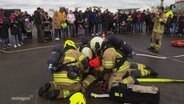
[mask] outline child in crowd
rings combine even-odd
[[[27,37],[28,40],[32,40],[32,24],[30,20],[28,19],[30,18],[25,18],[24,28],[26,33],[25,33]]]
[[[78,32],[78,36],[80,36],[84,35],[84,29],[82,25],[80,24],[79,23]]]
[[[61,24],[61,26],[63,33],[63,39],[69,38],[68,37],[68,26],[66,22],[67,21],[63,21]]]

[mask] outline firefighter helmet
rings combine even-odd
[[[77,49],[76,45],[75,44],[72,40],[66,40],[64,44],[64,48],[68,46],[70,46],[76,49]]]
[[[77,92],[71,96],[69,100],[70,100],[70,104],[86,104],[86,100],[84,96],[81,92]]]
[[[92,48],[86,47],[84,47],[81,51],[82,55],[83,53],[85,57],[86,56],[89,60],[93,58],[93,53],[91,49]]]
[[[97,37],[92,38],[91,42],[90,40],[90,45],[91,49],[95,52],[98,50],[100,50],[102,46],[103,40],[101,37],[95,36]]]

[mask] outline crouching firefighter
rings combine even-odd
[[[105,73],[104,80],[107,80],[108,85],[107,88],[107,93],[111,95],[110,96],[111,98],[119,101],[119,100],[125,103],[132,103],[139,104],[141,103],[152,104],[152,101],[156,100],[157,103],[159,100],[159,90],[157,87],[153,86],[146,86],[136,85],[134,84],[138,83],[134,76],[133,77],[130,73],[130,64],[127,60],[127,59],[122,56],[110,43],[103,41],[103,39],[99,37],[95,37],[90,41],[90,45],[92,49],[96,52],[100,52],[101,54],[102,65]]]
[[[86,88],[96,79],[92,75],[88,75],[87,77],[82,80],[82,75],[87,68],[88,70],[88,63],[86,58],[83,54],[76,50],[76,46],[74,42],[71,40],[66,40],[64,44],[63,50],[62,48],[60,52],[60,49],[58,48],[54,49],[50,57],[52,56],[56,58],[56,59],[52,60],[54,59],[50,58],[51,60],[48,61],[50,73],[51,71],[53,76],[53,81],[48,83],[47,83],[40,88],[38,92],[39,96],[40,96],[44,97],[48,99],[52,99],[65,98],[79,91],[85,92]],[[58,64],[57,66],[57,62],[53,62],[53,61],[58,60]]]
[[[131,76],[130,73],[130,67],[129,63],[126,58],[125,58],[120,54],[119,54],[113,46],[106,41],[106,42],[100,37],[94,37],[90,42],[90,46],[94,52],[100,55],[102,61],[102,65],[104,69],[103,72],[105,73],[104,80],[106,80],[108,83],[108,90],[109,92],[111,88],[113,83],[118,82],[126,84],[134,84],[136,81],[135,77]]]
[[[112,36],[109,36],[107,40],[108,44],[109,44],[115,48],[116,50],[117,51],[122,55],[124,59],[132,58],[135,54],[135,52],[133,50],[132,46],[131,46],[127,43],[115,35],[110,35]],[[136,78],[141,77],[153,76],[154,77],[158,75],[158,73],[156,72],[151,68],[143,64],[139,63],[134,63],[130,62],[130,69],[131,69],[130,71],[131,75],[135,76]]]

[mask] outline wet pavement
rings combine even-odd
[[[43,43],[41,44],[37,43],[34,39],[32,43],[25,43],[25,45],[16,49],[10,48],[5,51],[0,50],[0,83],[1,81],[0,88],[0,104],[67,104],[67,100],[48,100],[38,97],[37,92],[38,88],[46,82],[52,81],[52,76],[47,72],[47,68],[46,61],[51,51],[52,47],[56,42]],[[164,36],[163,41],[162,48],[159,54],[154,54],[148,51],[147,48],[149,45],[150,35],[146,34],[125,34],[121,35],[117,35],[122,39],[125,40],[134,47],[136,53],[154,55],[165,57],[170,57],[167,59],[159,59],[147,57],[139,56],[135,56],[130,61],[143,63],[153,68],[159,72],[159,78],[163,78],[184,79],[184,57],[180,57],[176,58],[175,56],[184,55],[184,48],[178,48],[170,46],[170,41],[174,39],[180,39],[180,37],[170,37]],[[144,83],[144,85],[155,85],[160,88],[161,95],[160,100],[160,104],[184,104],[184,83]],[[109,99],[95,99],[87,97],[87,104],[123,104],[120,102],[116,102]],[[80,42],[80,40],[75,37],[73,41]],[[94,88],[91,87],[87,90],[89,91]],[[60,41],[61,44],[64,41]]]

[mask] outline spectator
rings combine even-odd
[[[145,14],[145,20],[146,28],[146,32],[151,32],[151,29],[152,25],[151,27],[152,22],[151,24],[152,20],[151,15],[149,11]]]
[[[78,8],[75,8],[75,11],[73,12],[75,16],[76,20],[75,22],[75,26],[76,30],[75,28],[75,34],[78,35],[78,31],[79,25],[81,21],[81,19],[83,19],[80,14],[82,13],[79,13]]]
[[[8,45],[9,41],[8,33],[8,29],[9,27],[7,19],[5,19],[4,14],[4,13],[3,9],[0,9],[0,38],[2,38],[3,48],[4,49],[6,49]]]
[[[71,36],[72,37],[76,37],[75,30],[75,21],[76,19],[74,13],[72,11],[71,9],[67,15],[67,19],[69,28],[69,32]]]
[[[97,33],[95,33],[95,29],[96,17],[96,9],[95,9],[92,11],[91,7],[89,10],[89,16],[90,14],[89,20],[90,24],[89,29],[91,35],[93,36]]]
[[[177,28],[178,26],[177,27],[178,23],[178,16],[175,14],[174,13],[172,20],[172,27],[171,36],[175,35],[176,33]]]
[[[11,23],[11,27],[10,25],[11,30],[11,34],[13,39],[12,38],[13,42],[13,47],[16,48],[18,47],[16,46],[21,46],[19,43],[18,34],[20,33],[19,22],[18,24],[18,19],[15,13],[12,13],[10,17]]]
[[[142,19],[141,21],[142,17],[141,11],[138,11],[136,14],[136,32],[138,33],[142,33]]]
[[[184,36],[184,15],[183,13],[181,17],[180,15],[179,21],[179,25],[177,34],[181,36]]]
[[[49,15],[48,17],[48,13],[46,11],[43,15],[43,21],[42,26],[43,30],[44,38],[48,40],[52,40],[52,19]]]
[[[24,21],[25,23],[24,18],[22,14],[21,10],[16,10],[15,13],[17,17],[17,19],[19,26],[18,24],[19,28],[18,26],[19,30],[18,36],[19,44],[22,45],[23,45],[23,40],[24,42],[23,35],[24,30],[25,32],[24,27]]]
[[[38,7],[36,11],[34,13],[33,17],[34,23],[37,29],[37,41],[40,42],[47,42],[44,37],[42,26],[43,20],[43,15],[42,17],[43,12],[41,8]]]
[[[66,13],[67,13],[64,7],[60,7],[59,14],[59,16],[60,24],[66,22]],[[62,27],[61,30],[62,32],[63,38],[65,34],[66,35],[65,33],[64,35],[64,31]]]
[[[165,35],[166,33],[169,37],[171,35],[172,23],[172,19],[170,14],[169,17],[167,19],[165,26]]]
[[[27,35],[27,37],[28,41],[32,40],[32,24],[30,18],[26,16],[25,19],[24,25],[25,35]]]
[[[59,12],[57,11],[55,11],[53,17],[52,26],[54,29],[54,34],[55,40],[60,40],[61,38],[61,22],[59,16]]]
[[[83,25],[84,29],[84,33],[86,37],[90,36],[89,31],[89,23],[88,18],[85,18],[84,21]]]
[[[131,13],[129,13],[127,20],[127,32],[131,32],[131,26],[132,28],[131,24],[132,26],[132,21],[133,21]]]
[[[102,34],[103,30],[102,32],[102,16],[101,11],[98,11],[97,15],[96,19],[97,17],[96,21],[97,19],[97,26],[96,31],[97,29],[96,33],[98,34]]]

